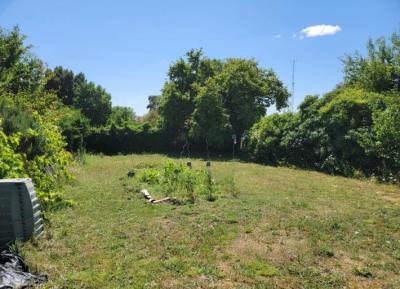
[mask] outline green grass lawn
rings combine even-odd
[[[213,162],[212,171],[220,187],[233,174],[239,195],[220,194],[214,203],[199,197],[194,204],[148,204],[137,190],[136,178],[128,179],[126,175],[130,169],[140,170],[146,167],[160,167],[169,159],[161,155],[132,155],[110,157],[88,156],[85,165],[75,168],[76,180],[65,190],[76,206],[46,214],[49,221],[45,238],[23,246],[22,253],[32,267],[49,274],[50,280],[43,288],[275,288],[400,288],[400,196],[399,187],[377,184],[370,181],[334,177],[314,172],[236,162]],[[205,165],[201,160],[193,160],[195,169]],[[155,196],[162,197],[163,193],[147,187]]]

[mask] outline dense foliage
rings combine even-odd
[[[201,50],[191,50],[186,55],[186,59],[181,58],[171,65],[168,74],[168,79],[163,88],[162,95],[159,100],[159,109],[162,127],[175,143],[182,143],[189,140],[198,143],[207,143],[216,147],[223,147],[233,134],[240,138],[250,127],[266,113],[266,108],[274,104],[280,109],[286,105],[289,94],[286,88],[272,70],[266,70],[262,68],[253,60],[231,58],[226,60],[210,59],[204,56]]]
[[[315,169],[334,174],[374,176],[386,181],[398,182],[400,178],[400,93],[399,88],[400,54],[400,43],[398,34],[394,34],[389,45],[382,37],[375,42],[368,41],[368,55],[364,57],[357,53],[353,56],[347,56],[344,60],[344,83],[336,89],[320,98],[316,96],[307,96],[299,107],[299,111],[294,114],[275,114],[264,118],[252,127],[249,137],[248,152],[253,159],[264,163],[294,165],[299,167]]]
[[[90,132],[101,126],[116,124],[123,125],[134,123],[135,116],[131,108],[111,107],[111,96],[102,87],[87,81],[83,72],[75,75],[72,71],[59,67],[52,69],[47,68],[42,61],[30,53],[30,47],[24,44],[25,38],[17,27],[9,31],[0,29],[0,178],[30,177],[34,180],[39,196],[46,207],[54,207],[67,204],[61,200],[60,190],[62,182],[71,177],[67,169],[72,160],[72,156],[68,151],[76,151],[84,148],[86,138]]]
[[[112,110],[111,101],[111,95],[105,91],[102,87],[86,80],[85,76],[82,72],[76,75],[71,71],[58,66],[53,71],[49,70],[46,72],[47,76],[47,80],[45,86],[46,90],[50,91],[56,94],[62,103],[80,110],[83,115],[90,120],[90,123],[94,126],[105,125]]]
[[[44,88],[45,80],[45,67],[41,61],[29,53],[29,48],[24,45],[24,37],[19,34],[19,29],[15,28],[11,31],[0,30],[0,178],[31,177],[35,183],[39,196],[46,206],[59,206],[62,202],[58,191],[60,182],[64,179],[69,177],[66,167],[71,162],[71,155],[64,150],[65,143],[58,125],[59,115],[57,99],[54,95],[49,94]]]
[[[92,152],[101,153],[112,155],[113,154],[124,153],[159,152],[168,151],[169,147],[167,146],[166,139],[164,132],[145,123],[146,124],[137,124],[120,126],[113,124],[108,126],[92,129],[86,138],[86,145]]]
[[[285,86],[278,79],[273,71],[260,68],[254,60],[236,59],[219,60],[206,58],[201,50],[190,50],[186,55],[186,59],[180,58],[170,66],[167,79],[160,96],[155,95],[149,96],[148,114],[140,118],[136,118],[133,112],[126,108],[114,107],[106,125],[91,130],[85,138],[88,150],[110,154],[149,151],[180,151],[185,144],[189,144],[194,149],[204,151],[209,147],[219,151],[230,150],[232,143],[232,135],[236,135],[238,139],[258,120],[266,114],[266,108],[274,104],[280,109],[286,105],[289,94]]]

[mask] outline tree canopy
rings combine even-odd
[[[163,88],[159,110],[165,129],[176,139],[184,139],[191,136],[199,139],[207,137],[210,143],[222,145],[226,136],[232,134],[241,135],[266,113],[266,108],[275,104],[278,110],[286,106],[289,95],[288,90],[271,69],[262,69],[255,60],[230,58],[226,60],[210,59],[205,56],[201,50],[191,50],[186,54],[186,58],[181,58],[170,66],[168,79]]]
[[[48,91],[55,93],[59,99],[64,105],[71,106],[80,110],[84,116],[88,118],[93,126],[100,126],[106,124],[109,116],[111,115],[112,106],[111,101],[111,96],[105,89],[100,86],[88,81],[83,73],[74,74],[71,70],[65,69],[61,66],[57,66],[52,70],[48,69],[46,73],[47,75],[45,87]]]
[[[357,85],[367,90],[377,92],[387,92],[400,93],[400,34],[395,32],[389,39],[381,37],[374,41],[370,39],[367,44],[367,52],[366,57],[357,52],[353,55],[347,55],[343,58],[344,68],[344,76],[345,84],[353,85]]]

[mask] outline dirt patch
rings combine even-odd
[[[285,237],[280,240],[269,245],[269,250],[266,256],[268,260],[269,260],[273,263],[281,266],[286,265],[293,262],[297,259],[299,255],[303,255],[311,249],[307,245],[306,241],[303,239],[296,239]]]
[[[377,194],[380,197],[385,200],[387,200],[395,203],[398,204],[400,203],[400,192],[398,193],[385,193],[378,191]]]
[[[356,278],[350,281],[349,282],[349,288],[352,289],[375,289],[384,288],[384,284],[379,280],[374,280],[366,279]]]
[[[225,276],[229,275],[231,272],[231,267],[229,263],[227,262],[222,261],[217,264],[218,269],[223,273],[224,277]]]
[[[251,238],[252,237],[247,235],[244,235],[240,236],[232,242],[230,246],[228,247],[227,252],[238,257],[238,259],[242,260],[251,258],[257,256],[265,256],[268,250],[266,246],[255,240]]]

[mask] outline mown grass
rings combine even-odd
[[[48,222],[46,237],[37,242],[24,245],[22,252],[32,266],[49,274],[50,280],[45,288],[275,288],[400,288],[400,195],[398,187],[359,180],[334,177],[314,172],[234,162],[212,162],[213,175],[222,190],[232,185],[232,175],[236,192],[232,194],[221,193],[214,203],[198,197],[194,204],[175,205],[169,204],[150,205],[137,191],[139,185],[134,178],[128,179],[126,175],[129,170],[138,170],[149,167],[161,167],[168,157],[157,155],[132,155],[110,157],[88,156],[86,164],[76,169],[76,181],[67,188],[68,196],[76,202],[74,207],[47,214]],[[193,167],[198,168],[205,166],[201,160],[193,160]],[[149,191],[159,198],[163,192]]]

